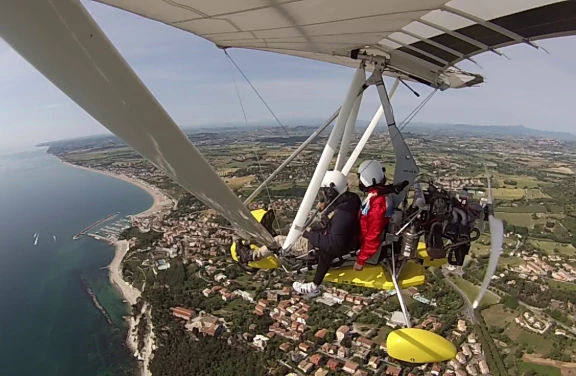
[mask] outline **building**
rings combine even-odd
[[[374,356],[370,358],[368,364],[371,368],[376,369],[379,367],[381,361],[379,357],[375,356]]]
[[[370,340],[362,336],[360,337],[358,337],[356,341],[356,345],[360,347],[363,347],[369,350],[370,349],[371,349],[374,343]]]
[[[308,353],[313,347],[314,346],[310,343],[306,342],[301,342],[298,347],[300,351],[305,352],[303,353]]]
[[[333,358],[330,358],[327,363],[326,365],[329,369],[334,370],[334,371],[338,369],[340,365],[339,361]]]
[[[359,369],[352,375],[355,376],[368,376],[368,372],[364,370],[360,369]]]
[[[431,375],[435,376],[439,376],[441,371],[441,367],[437,364],[434,364],[431,370]]]
[[[310,357],[310,362],[316,366],[320,366],[323,360],[323,359],[322,355],[318,354],[315,354]]]
[[[393,366],[388,366],[385,374],[387,376],[398,376],[400,375],[402,370],[400,368]]]
[[[279,348],[280,350],[284,352],[288,352],[290,350],[291,346],[291,344],[287,342],[283,343],[279,346]]]
[[[404,314],[400,311],[394,311],[388,323],[395,327],[398,326],[405,326],[405,319]]]
[[[163,259],[160,259],[156,261],[158,271],[159,270],[166,270],[170,268],[170,264]]]
[[[307,360],[302,360],[298,365],[298,367],[300,370],[306,374],[312,373],[311,372],[314,367],[313,364],[306,361]]]
[[[317,338],[324,339],[328,332],[328,330],[326,329],[320,329],[315,333],[315,337]]]
[[[351,361],[347,361],[342,369],[343,371],[348,373],[350,374],[354,374],[359,367],[360,366],[356,363]]]
[[[175,308],[171,308],[171,309],[173,316],[183,319],[187,321],[191,319],[195,313],[191,310],[180,307],[173,307]]]
[[[473,376],[478,375],[478,371],[475,365],[473,364],[468,364],[466,367],[466,371],[471,375]]]
[[[261,350],[264,350],[269,340],[269,338],[265,336],[259,334],[255,336],[253,340],[253,345],[257,348]]]
[[[490,372],[489,368],[486,361],[483,358],[478,364],[478,365],[480,369],[481,374],[489,374]]]
[[[350,331],[350,327],[343,325],[337,330],[336,335],[338,342],[340,342],[348,335]]]
[[[340,358],[346,358],[349,356],[350,352],[349,348],[341,347],[338,349],[337,356]]]
[[[321,368],[319,368],[314,374],[314,376],[327,376],[329,373],[329,371],[325,369]]]

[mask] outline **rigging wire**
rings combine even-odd
[[[270,207],[271,205],[271,209],[274,213],[274,217],[277,228],[278,233],[279,233],[281,228],[280,225],[275,209],[274,209],[272,204],[273,204],[271,196],[270,191],[267,184],[266,185],[266,190],[269,201]],[[264,174],[263,171],[258,154],[255,150],[254,154],[255,152],[256,159],[258,164],[261,177],[262,178],[264,178]]]
[[[283,125],[275,114],[251,82],[241,69],[227,52],[225,49],[224,52],[226,56],[238,70],[257,95],[268,110],[272,115],[276,121],[284,131],[288,137],[289,136],[290,136],[285,126]]]
[[[239,89],[236,82],[234,72],[231,66],[229,65],[235,88],[242,112],[245,120],[245,123],[248,127],[248,122],[246,113],[241,97]],[[263,171],[257,151],[254,151],[255,154],[260,173],[262,179],[264,176]],[[279,221],[276,215],[274,208],[272,208],[274,215],[275,220],[278,232],[280,231],[280,226]],[[270,205],[272,205],[272,200],[269,188],[266,183],[265,187],[268,197]]]

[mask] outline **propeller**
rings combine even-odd
[[[473,308],[476,309],[482,300],[486,292],[492,277],[496,270],[500,255],[503,249],[504,235],[504,226],[502,221],[494,216],[494,207],[492,193],[491,181],[486,166],[485,166],[488,185],[488,199],[487,206],[488,220],[490,232],[491,244],[490,254],[488,266],[478,295],[473,303]]]

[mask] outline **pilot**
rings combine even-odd
[[[375,160],[367,160],[362,162],[358,169],[359,187],[362,192],[366,193],[360,212],[360,225],[361,229],[360,233],[359,242],[360,249],[356,261],[353,268],[358,271],[362,270],[365,262],[373,256],[378,250],[380,246],[383,232],[388,224],[393,213],[393,208],[389,193],[400,193],[405,187],[409,185],[409,181],[404,181],[398,184],[386,184],[385,170],[379,162]]]
[[[321,294],[319,288],[334,259],[342,256],[355,250],[359,233],[358,213],[361,205],[361,201],[358,195],[348,190],[348,182],[346,176],[338,171],[328,171],[325,175],[321,184],[319,209],[326,209],[323,214],[320,223],[307,229],[291,248],[296,253],[303,253],[312,248],[317,248],[318,264],[313,281],[309,283],[293,282],[293,289],[300,294],[305,294],[311,298]],[[253,253],[254,259],[258,259],[271,255],[271,251],[265,245]],[[280,235],[275,237],[276,242],[281,245],[285,239],[285,236]]]

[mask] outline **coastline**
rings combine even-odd
[[[147,192],[153,199],[153,203],[151,207],[140,213],[133,215],[136,216],[141,216],[150,215],[156,212],[164,206],[168,204],[172,206],[174,205],[174,200],[168,197],[162,192],[156,188],[138,179],[114,173],[86,167],[75,165],[66,161],[60,160],[64,165],[92,172],[94,172],[121,180],[132,184]]]
[[[145,344],[145,348],[140,352],[137,347],[138,341],[138,337],[136,330],[139,320],[141,314],[146,313],[149,318],[151,314],[151,310],[145,302],[137,320],[132,315],[127,321],[129,325],[127,333],[126,343],[133,355],[139,362],[139,373],[143,376],[151,376],[149,365],[155,345],[153,327],[150,318],[149,320],[149,330],[148,334],[144,340]],[[110,283],[117,288],[127,304],[132,307],[138,300],[141,296],[141,291],[124,280],[122,276],[122,263],[129,249],[129,242],[126,240],[118,240],[112,243],[107,242],[115,247],[115,253],[113,258],[108,266]],[[151,186],[140,180],[123,175],[113,173],[76,165],[64,161],[60,159],[61,162],[71,167],[77,168],[106,175],[132,184],[147,192],[153,199],[153,204],[147,209],[133,216],[143,216],[152,215],[168,204],[172,207],[175,206],[175,201],[156,188]]]

